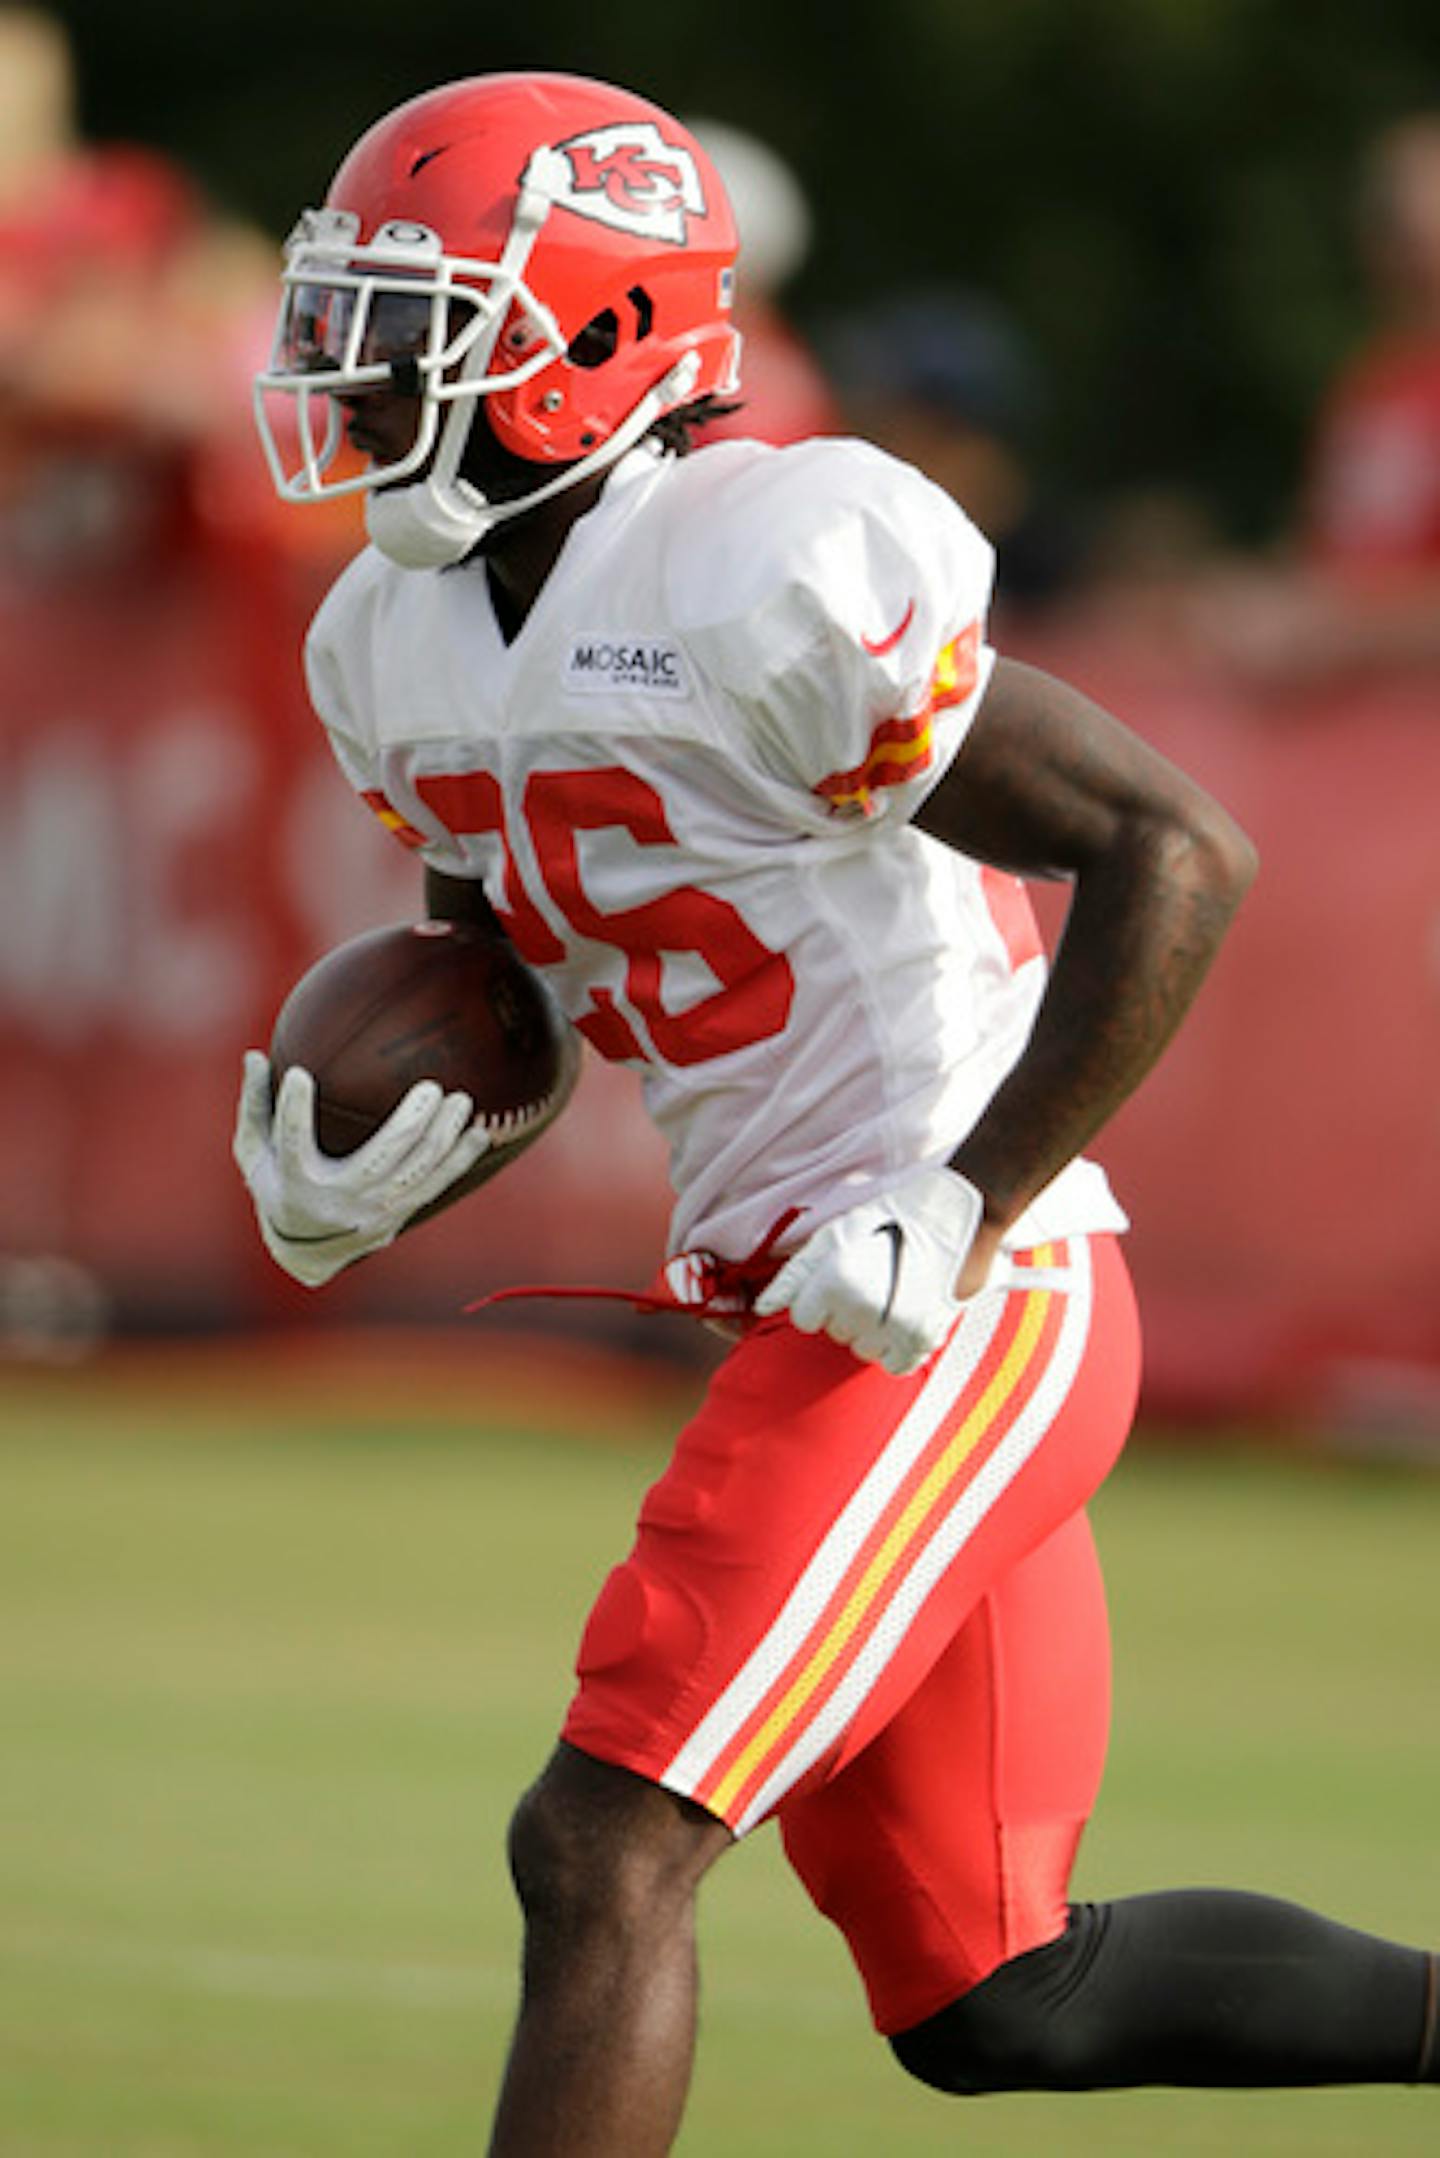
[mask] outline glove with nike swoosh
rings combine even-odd
[[[821,1225],[784,1265],[753,1305],[758,1317],[787,1311],[793,1326],[806,1333],[824,1332],[865,1361],[877,1362],[897,1377],[916,1371],[943,1342],[963,1308],[955,1290],[984,1213],[980,1191],[952,1169],[924,1167],[909,1172],[880,1197],[863,1202]]]
[[[355,1260],[391,1243],[409,1219],[473,1166],[491,1142],[474,1117],[469,1094],[445,1093],[434,1080],[412,1086],[384,1123],[359,1147],[342,1157],[323,1153],[315,1137],[315,1079],[297,1065],[285,1072],[272,1106],[271,1064],[261,1052],[247,1051],[233,1147],[234,1157],[254,1201],[263,1243],[280,1268],[309,1288],[322,1285]]]

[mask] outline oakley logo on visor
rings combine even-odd
[[[687,148],[666,141],[654,123],[639,121],[599,127],[566,140],[551,168],[553,198],[561,207],[640,238],[683,246],[687,233],[687,217],[705,215],[706,203],[696,162]]]

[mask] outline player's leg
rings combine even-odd
[[[921,2024],[1000,1969],[1066,1933],[1070,1869],[1101,1783],[1109,1728],[1110,1654],[1104,1590],[1088,1519],[1077,1511],[988,1591],[920,1687],[866,1750],[833,1781],[794,1798],[778,1816],[788,1856],[815,1903],[842,1930],[857,1964],[877,2027],[887,2036]]]
[[[671,2150],[690,2077],[695,2021],[694,1893],[703,1874],[732,1841],[725,1825],[684,1799],[562,1744],[515,1814],[510,1858],[526,1926],[521,2010],[493,2131],[491,2151],[501,2158],[578,2158],[587,2153],[646,2158]]]
[[[1019,1284],[975,1299],[945,1350],[914,1380],[898,1380],[782,1320],[756,1327],[727,1361],[642,1511],[636,1549],[602,1589],[580,1649],[581,1683],[558,1756],[518,1813],[512,1853],[527,1920],[526,1995],[496,2132],[496,2152],[622,2152],[629,2158],[668,2148],[688,2074],[693,2000],[692,1898],[699,1879],[730,1837],[763,1818],[803,1780],[824,1780],[894,1713],[953,1635],[971,1602],[1083,1501],[1121,1446],[1133,1401],[1134,1316],[1117,1253],[1076,1242],[1024,1260]],[[1086,1407],[1100,1393],[1112,1404],[1105,1416]]]
[[[1267,1897],[1220,1890],[1189,1890],[1077,1907],[1063,1937],[1005,1965],[951,2005],[891,2040],[900,2063],[935,2088],[961,2094],[1014,2090],[1119,2088],[1140,2085],[1254,2087],[1440,2082],[1440,1958],[1344,1927],[1304,1909]]]
[[[997,1579],[922,1683],[868,1747],[832,1780],[796,1793],[780,1814],[788,1853],[815,1900],[844,1930],[868,1989],[876,2022],[910,2071],[946,2091],[1099,2087],[1154,2083],[1233,2086],[1440,2080],[1440,1962],[1421,1950],[1374,1938],[1272,1898],[1218,1890],[1182,1891],[1069,1909],[1069,1865],[1099,1784],[1108,1718],[1108,1650],[1103,1591],[1087,1525],[1079,1515]]]
[[[1222,1890],[1181,1891],[1068,1908],[1069,1865],[1100,1780],[1109,1694],[1103,1593],[1086,1523],[1079,1516],[1018,1565],[989,1593],[922,1686],[862,1756],[834,1781],[796,1799],[780,1813],[788,1853],[815,1901],[844,1931],[870,1995],[873,2016],[905,2067],[939,2089],[957,2093],[1166,2084],[1235,2086],[1440,2081],[1440,1969],[1434,1956],[1345,1928],[1283,1901]]]
[[[1139,1339],[1128,1277],[1114,1239],[1076,1239],[1018,1257],[1011,1282],[974,1299],[944,1350],[913,1379],[897,1380],[826,1339],[766,1321],[733,1354],[642,1511],[636,1551],[606,1582],[581,1647],[582,1685],[563,1734],[581,1749],[620,1762],[696,1800],[743,1835],[797,1790],[837,1775],[909,1697],[991,1584],[1086,1502],[1121,1450],[1134,1408]]]

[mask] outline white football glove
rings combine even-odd
[[[233,1146],[234,1157],[252,1196],[265,1246],[282,1269],[307,1287],[319,1287],[352,1262],[391,1243],[408,1220],[472,1167],[492,1142],[482,1126],[472,1122],[473,1102],[465,1092],[446,1094],[434,1080],[411,1087],[384,1124],[354,1151],[340,1158],[323,1153],[315,1137],[315,1081],[309,1072],[295,1065],[286,1072],[272,1106],[270,1061],[259,1051],[247,1051]]]
[[[955,1289],[984,1214],[981,1194],[959,1174],[946,1168],[920,1168],[907,1173],[881,1197],[861,1203],[821,1225],[788,1261],[756,1300],[753,1309],[761,1317],[787,1310],[793,1326],[806,1333],[824,1332],[865,1361],[878,1362],[895,1376],[913,1373],[943,1342],[963,1308]]]

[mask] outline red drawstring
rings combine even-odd
[[[499,1304],[513,1301],[539,1299],[615,1301],[625,1303],[642,1312],[682,1309],[676,1299],[663,1297],[648,1291],[628,1290],[602,1285],[561,1285],[540,1284],[507,1286],[461,1306],[462,1315],[472,1315]]]
[[[674,1313],[700,1318],[733,1317],[747,1313],[755,1295],[770,1281],[781,1263],[773,1249],[779,1239],[804,1210],[794,1206],[780,1215],[748,1257],[731,1262],[707,1253],[687,1253],[668,1260],[645,1290],[628,1290],[596,1285],[527,1285],[502,1288],[461,1307],[465,1316],[501,1303],[533,1298],[623,1301],[641,1314]]]

